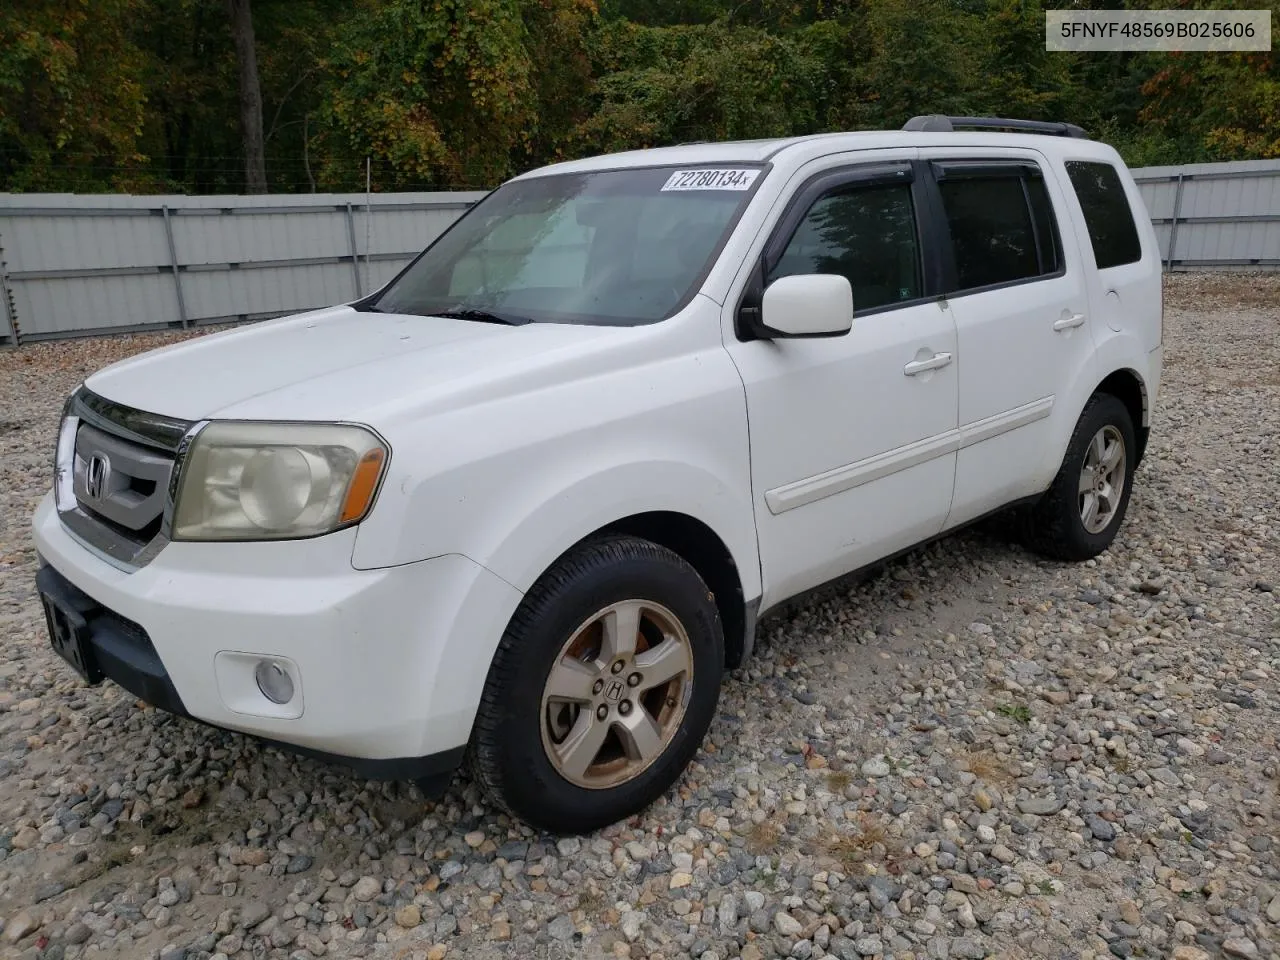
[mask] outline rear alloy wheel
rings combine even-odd
[[[1124,438],[1116,426],[1106,425],[1097,431],[1088,445],[1078,484],[1082,525],[1089,534],[1098,534],[1104,531],[1116,517],[1127,483],[1127,456]]]
[[[639,538],[619,536],[585,542],[561,559],[529,590],[501,641],[489,673],[470,748],[472,768],[480,785],[495,803],[534,826],[557,833],[585,833],[637,813],[674,784],[698,748],[714,715],[723,670],[724,642],[715,599],[695,570],[673,551]]]
[[[1124,519],[1132,487],[1136,430],[1127,406],[1112,394],[1098,393],[1088,401],[1070,440],[1060,470],[1043,498],[1022,514],[1022,537],[1029,547],[1053,559],[1080,561],[1097,556],[1112,544]]]

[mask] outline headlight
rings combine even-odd
[[[172,524],[173,540],[256,540],[301,538],[320,535],[360,521],[370,509],[388,458],[387,446],[372,431],[355,425],[225,421],[211,423],[198,433],[182,465]]]

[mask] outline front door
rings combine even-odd
[[[778,221],[742,303],[729,302],[727,310],[751,309],[765,286],[783,275],[836,272],[848,278],[853,288],[854,315],[848,335],[819,339],[729,340],[727,346],[744,380],[750,431],[752,479],[764,584],[764,607],[939,533],[948,511],[953,487],[957,417],[957,337],[949,311],[933,295],[934,278],[922,246],[924,218],[914,165],[904,160],[814,170]]]

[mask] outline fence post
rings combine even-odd
[[[346,215],[348,230],[356,298],[363,297],[363,286],[361,281],[353,211],[351,202],[346,202]]]
[[[170,263],[173,276],[180,319],[183,329],[189,328],[189,320],[186,308],[171,218],[170,210],[168,205],[162,205],[162,212],[167,244],[170,258]]]
[[[0,301],[3,301],[3,308],[0,315],[5,324],[0,329],[0,339],[6,338],[14,346],[18,346],[20,342],[20,335],[16,315],[16,308],[12,300],[7,275],[7,268],[3,243],[3,236],[0,236]]]
[[[1166,260],[1166,272],[1172,272],[1177,234],[1184,187],[1184,174],[1179,173],[1177,177],[1176,188],[1170,232]]]

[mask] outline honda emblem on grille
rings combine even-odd
[[[86,468],[85,479],[86,492],[91,499],[100,500],[106,491],[111,471],[110,460],[104,454],[94,454],[89,460]]]

